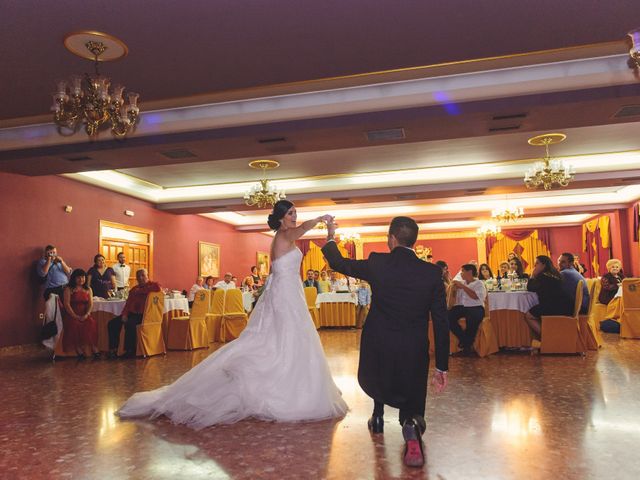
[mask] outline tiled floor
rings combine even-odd
[[[146,360],[76,362],[70,359],[50,363],[44,353],[0,357],[0,479],[70,479],[276,479],[297,478],[374,479],[393,478],[474,479],[640,479],[640,341],[622,340],[608,334],[602,351],[582,357],[544,357],[504,353],[484,359],[452,358],[449,389],[444,394],[429,396],[427,412],[427,465],[423,470],[407,469],[401,463],[402,440],[394,409],[387,409],[384,435],[372,439],[365,426],[372,406],[356,382],[359,331],[339,330],[320,332],[334,377],[351,409],[343,420],[302,424],[273,424],[250,420],[196,432],[161,419],[154,421],[121,421],[112,413],[131,393],[169,383],[212,351],[176,352]]]

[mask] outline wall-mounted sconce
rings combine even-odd
[[[133,211],[129,210],[125,210],[124,213],[124,215],[131,217],[132,217],[136,214]]]
[[[70,205],[65,205],[64,207],[64,211],[67,213],[71,213],[73,209],[74,208]]]

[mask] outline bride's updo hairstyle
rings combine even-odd
[[[289,209],[295,205],[287,200],[280,200],[274,205],[272,213],[268,217],[268,225],[272,230],[276,231],[280,228],[282,220]]]

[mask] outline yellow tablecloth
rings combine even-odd
[[[492,310],[490,313],[491,322],[499,347],[531,347],[531,332],[529,327],[524,318],[525,314],[517,310]]]
[[[606,319],[611,319],[615,320],[619,322],[622,316],[623,310],[622,297],[620,296],[618,297],[614,297],[607,306],[606,313]]]
[[[319,307],[319,319],[321,327],[356,327],[356,305],[350,302],[342,302],[340,303],[322,303]]]

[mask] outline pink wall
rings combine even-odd
[[[568,252],[579,255],[582,263],[585,263],[585,258],[586,254],[582,253],[582,226],[569,226],[567,227],[554,227],[550,228],[550,245],[548,245],[551,254],[551,258],[554,262],[563,252]]]
[[[269,251],[270,237],[262,234],[239,233],[226,224],[195,215],[176,215],[159,211],[146,202],[60,177],[28,177],[0,172],[0,190],[2,197],[0,204],[0,223],[2,230],[0,237],[0,249],[3,259],[2,275],[0,279],[0,299],[5,306],[0,311],[0,347],[36,342],[39,329],[38,315],[41,302],[41,289],[34,273],[34,262],[41,256],[43,247],[49,243],[56,245],[61,256],[72,267],[88,268],[98,250],[100,219],[154,230],[154,279],[169,288],[189,289],[197,275],[198,240],[221,244],[221,271],[231,271],[239,277],[248,275],[250,266],[255,264],[257,251]],[[69,215],[63,211],[63,205],[73,205],[73,211]],[[126,209],[135,211],[135,216],[131,218],[122,213]]]
[[[471,259],[477,259],[477,243],[475,238],[460,238],[456,239],[421,240],[416,243],[427,247],[431,247],[435,261],[440,260],[445,260],[452,270],[457,268],[466,263]],[[365,243],[363,246],[363,254],[366,259],[371,252],[381,252],[386,253],[389,251],[386,243],[382,242],[376,242],[372,243]]]
[[[627,242],[629,255],[628,256],[629,259],[628,264],[624,264],[624,271],[629,276],[640,276],[640,247],[639,242],[634,241],[634,218],[633,205],[622,214],[626,217],[627,227]]]

